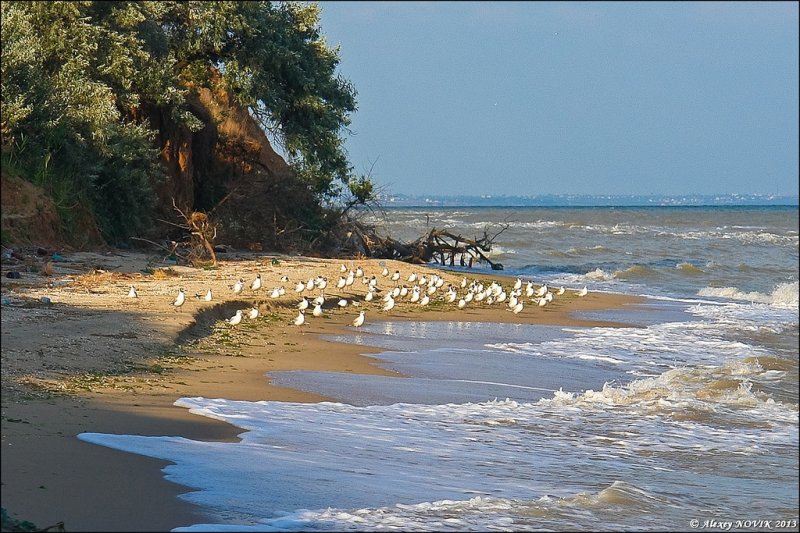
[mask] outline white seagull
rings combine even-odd
[[[580,297],[584,296],[588,294],[588,290],[586,286],[584,286],[581,290],[575,293],[575,295]]]
[[[313,317],[318,317],[322,315],[322,311],[321,304],[315,304],[315,306],[312,312]]]
[[[254,307],[250,309],[248,316],[249,319],[254,319],[258,317],[259,313],[259,311],[257,307]]]
[[[389,311],[395,306],[395,302],[393,298],[389,298],[383,307],[383,311]]]
[[[180,288],[175,300],[174,299],[173,306],[174,304],[176,310],[184,304],[185,300],[185,293],[183,288]]]
[[[209,288],[204,298],[205,301],[211,301],[213,296],[212,294],[212,290]]]
[[[227,320],[228,323],[232,326],[238,325],[242,320],[243,316],[243,313],[241,309],[237,310],[235,315]]]
[[[300,310],[304,310],[308,308],[309,304],[309,303],[308,299],[304,296],[300,302],[299,301],[298,308]]]
[[[365,313],[362,309],[359,314],[353,321],[352,325],[355,327],[359,327],[364,324],[365,318]]]
[[[134,286],[131,286],[129,291],[127,295],[127,297],[132,298],[138,298],[138,294]]]
[[[304,312],[305,311],[301,310],[298,315],[295,319],[294,321],[294,325],[299,326],[301,326],[305,321],[305,317]]]
[[[237,294],[241,293],[242,290],[244,286],[244,280],[240,278],[233,286],[232,288],[233,292]]]
[[[261,288],[262,284],[261,276],[260,273],[257,273],[255,278],[251,284],[250,289],[254,291],[255,291]]]

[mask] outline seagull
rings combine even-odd
[[[294,325],[299,326],[301,326],[305,321],[305,317],[304,312],[305,311],[301,310],[298,315],[295,319],[294,321]]]
[[[340,269],[341,272],[343,273],[347,271],[347,268],[345,264],[341,264]]]
[[[461,298],[458,303],[457,305],[459,309],[463,309],[465,307],[467,302],[466,303],[465,299]]]
[[[420,290],[418,286],[415,286],[412,291],[412,294],[410,298],[410,302],[414,303],[418,301],[420,298]]]
[[[524,306],[524,305],[522,301],[520,301],[512,308],[512,312],[515,314],[519,314],[522,310]]]
[[[244,282],[242,278],[240,278],[233,286],[232,288],[233,292],[237,294],[241,293],[242,290],[244,286]]]
[[[535,293],[536,298],[537,297],[541,297],[543,296],[547,293],[548,289],[547,284],[543,284]]]
[[[388,267],[384,267],[382,272],[382,276],[384,276],[384,277],[389,275],[389,271]]]
[[[413,272],[408,276],[407,281],[411,283],[415,282],[417,279],[417,273],[415,272]]]
[[[276,287],[275,287],[270,294],[270,297],[273,298],[278,298],[281,296],[281,292],[280,288]]]
[[[446,298],[447,303],[452,303],[454,302],[457,295],[457,294],[456,290],[452,287],[448,290],[448,292],[445,298]]]
[[[321,294],[318,296],[313,300],[312,301],[313,304],[322,306],[321,305],[325,302],[324,296]]]
[[[338,301],[338,305],[341,307],[345,307],[348,305],[348,301],[345,299],[341,299]]]
[[[322,311],[321,304],[315,304],[315,306],[312,312],[313,317],[318,317],[322,315]]]
[[[345,287],[347,280],[345,277],[341,276],[340,277],[336,286],[339,289],[341,289]]]
[[[400,278],[400,271],[398,270],[396,270],[392,275],[390,279],[392,280],[390,281],[398,281]]]
[[[372,301],[374,297],[374,294],[372,290],[369,290],[365,296],[365,301]]]
[[[393,298],[389,298],[386,302],[383,308],[383,311],[389,311],[395,306],[395,302]]]
[[[185,293],[183,288],[180,288],[175,300],[174,299],[173,306],[174,304],[176,310],[185,303]]]
[[[242,321],[243,313],[241,309],[237,310],[235,315],[227,320],[228,323],[232,326],[234,326],[238,324]]]
[[[129,291],[127,295],[127,297],[132,298],[138,298],[138,294],[134,286],[131,286]]]
[[[427,295],[423,296],[419,303],[422,306],[424,306],[428,304],[430,300],[429,296],[426,294]]]
[[[209,288],[204,298],[205,301],[211,301],[212,299],[212,290]]]
[[[309,303],[308,299],[304,296],[302,300],[299,302],[298,307],[299,310],[304,310],[308,308],[309,304]]]
[[[298,293],[302,293],[305,289],[306,287],[304,283],[302,281],[298,281],[295,287],[295,291]]]
[[[542,296],[543,297],[539,297],[537,303],[539,307],[544,307],[549,301],[546,297]]]
[[[251,284],[250,289],[254,291],[255,291],[261,288],[262,284],[261,276],[260,273],[257,273],[255,278]]]
[[[365,317],[365,313],[362,309],[357,317],[353,320],[352,325],[355,327],[359,327],[364,324]]]
[[[588,290],[586,286],[584,286],[581,290],[575,293],[575,295],[580,297],[584,296],[588,294]]]
[[[563,295],[566,289],[562,286],[558,288],[555,294],[561,296],[559,295]]]
[[[249,320],[250,319],[254,319],[258,317],[259,313],[259,311],[257,307],[252,307],[248,315]]]
[[[364,274],[363,270],[360,266],[358,267],[357,268],[355,274],[356,277],[361,278],[365,275]]]
[[[289,279],[287,275],[283,275],[282,277],[281,275],[280,281],[285,283],[289,281]]]

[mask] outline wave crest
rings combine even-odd
[[[699,296],[728,298],[729,299],[747,301],[755,303],[760,303],[782,308],[798,308],[800,286],[800,282],[796,281],[795,282],[783,283],[776,285],[772,292],[768,294],[761,293],[756,291],[752,292],[744,292],[735,287],[726,287],[718,288],[708,287],[701,289],[698,293]]]

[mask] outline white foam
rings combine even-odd
[[[698,293],[699,296],[713,297],[718,297],[751,302],[767,304],[779,308],[794,309],[798,309],[798,296],[800,288],[800,282],[796,281],[793,282],[781,283],[775,286],[772,292],[768,294],[757,292],[744,292],[735,287],[730,287],[716,288],[708,287],[701,289]]]

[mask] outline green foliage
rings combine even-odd
[[[2,119],[0,129],[3,144],[25,168],[45,170],[47,180],[38,178],[51,194],[63,196],[63,205],[88,202],[106,239],[123,241],[143,228],[149,219],[154,200],[154,185],[164,178],[150,126],[143,119],[142,106],[146,104],[188,131],[199,131],[205,124],[191,112],[188,97],[200,88],[225,91],[239,105],[245,106],[289,156],[289,162],[319,202],[347,192],[362,203],[371,195],[371,184],[353,177],[341,139],[356,108],[356,92],[350,83],[337,74],[338,50],[329,48],[320,33],[318,5],[292,2],[175,2],[121,1],[123,2],[2,2]],[[25,177],[36,182],[33,170]]]

